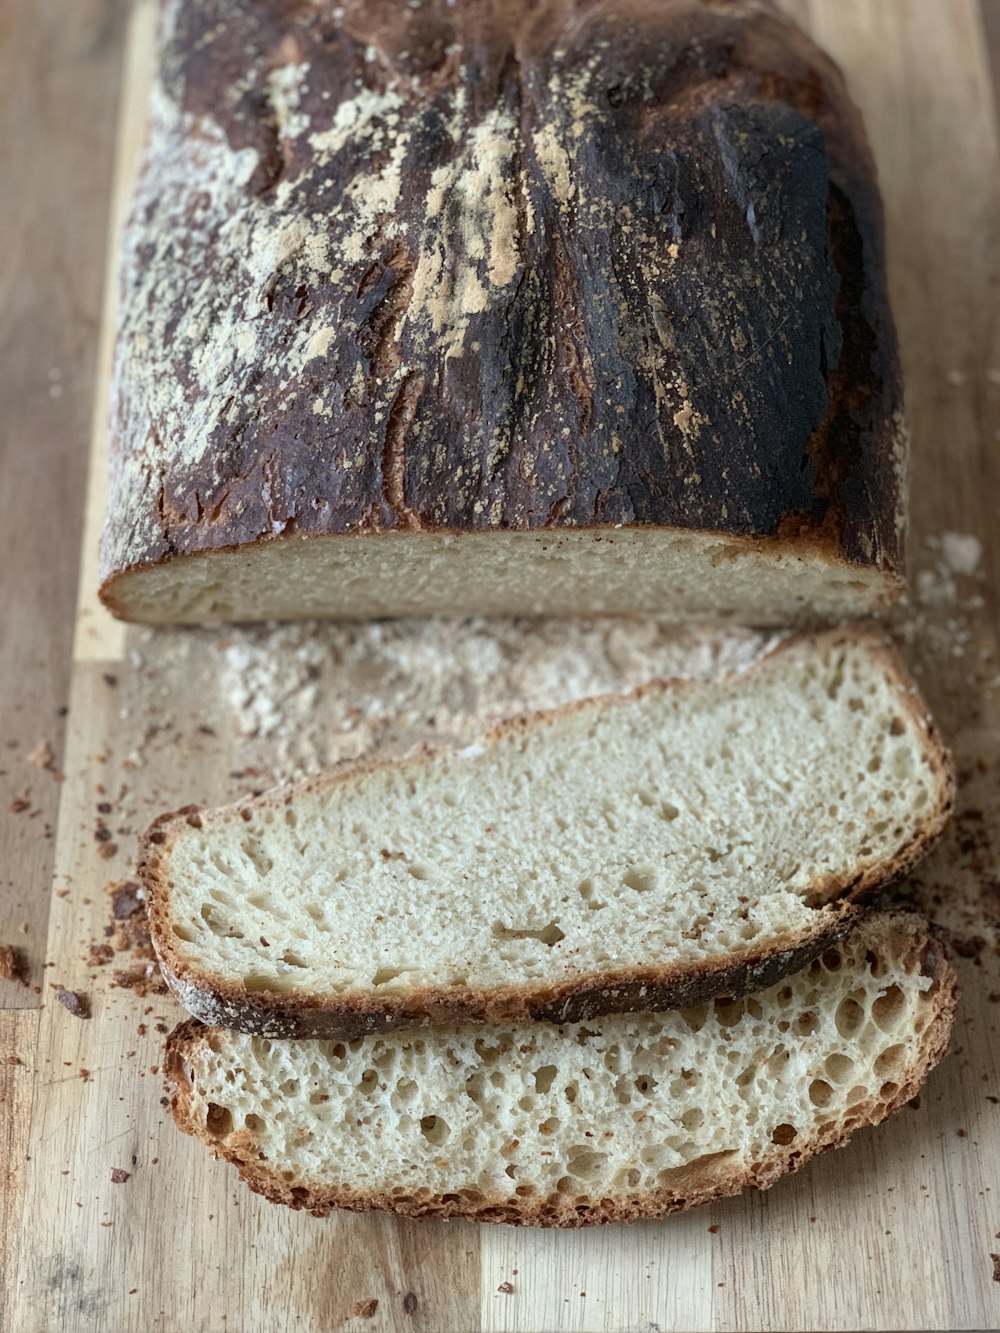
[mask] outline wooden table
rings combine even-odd
[[[22,1331],[83,1330],[543,1330],[1000,1328],[1000,1290],[989,1255],[1000,1252],[1000,1077],[998,1065],[1000,866],[994,832],[1000,818],[1000,718],[996,575],[1000,572],[1000,340],[998,326],[998,130],[994,87],[1000,68],[1000,0],[783,0],[842,61],[875,143],[889,214],[893,297],[903,343],[914,444],[912,514],[919,603],[901,629],[912,662],[955,749],[963,781],[957,830],[920,873],[918,892],[957,932],[965,997],[952,1054],[925,1091],[919,1107],[772,1190],[660,1223],[563,1235],[351,1216],[319,1221],[274,1208],[243,1191],[230,1171],[174,1132],[160,1100],[160,1028],[176,1019],[172,1000],[109,987],[109,970],[84,958],[108,921],[107,881],[128,875],[137,830],[164,805],[236,795],[259,776],[244,756],[269,753],[267,734],[238,745],[206,729],[204,699],[219,671],[238,683],[246,661],[217,635],[149,635],[112,624],[95,606],[93,557],[101,500],[101,439],[109,348],[105,269],[113,220],[135,161],[149,71],[152,0],[0,0],[0,403],[0,943],[17,944],[30,964],[29,989],[0,981],[0,1328]],[[54,1000],[56,983],[87,993],[94,1016],[82,1022]],[[355,1314],[356,1302],[377,1298],[374,1318]],[[978,535],[978,550],[943,533]]]

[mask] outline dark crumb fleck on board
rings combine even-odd
[[[17,982],[24,986],[28,985],[25,975],[25,962],[19,950],[12,945],[0,945],[0,980]]]
[[[417,1311],[418,1305],[418,1297],[412,1292],[408,1292],[404,1295],[403,1302],[403,1309],[406,1314],[411,1315]]]
[[[720,1224],[713,1224],[708,1227],[708,1232],[712,1234],[717,1234],[720,1229]]]
[[[115,1168],[111,1169],[111,1182],[117,1184],[122,1184],[127,1182],[130,1178],[130,1173],[121,1168]]]
[[[112,915],[115,920],[122,920],[131,918],[145,905],[140,894],[140,887],[137,882],[127,880],[109,886],[108,891],[112,901]]]
[[[498,1285],[497,1292],[509,1295],[514,1293],[514,1287],[510,1282],[506,1281]]]
[[[378,1298],[371,1298],[366,1300],[357,1302],[354,1308],[354,1313],[355,1317],[364,1318],[373,1318],[376,1312],[379,1304]]]
[[[990,1254],[993,1266],[993,1278],[994,1282],[1000,1282],[1000,1255],[994,1254]]]
[[[85,996],[58,985],[56,989],[56,999],[70,1014],[82,1019],[86,1019],[90,1017],[89,1005]]]

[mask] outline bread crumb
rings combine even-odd
[[[505,1281],[498,1286],[497,1291],[500,1293],[509,1295],[514,1293],[514,1287],[509,1281]]]
[[[354,1313],[355,1317],[364,1318],[373,1318],[378,1308],[379,1302],[377,1298],[370,1298],[366,1300],[357,1302],[354,1307]]]
[[[112,1183],[119,1184],[126,1183],[130,1178],[130,1173],[121,1168],[116,1167],[111,1169],[110,1176]]]
[[[0,946],[0,980],[16,982],[23,986],[27,986],[25,960],[19,950],[13,946],[6,944]]]
[[[55,761],[55,753],[48,739],[44,737],[25,757],[27,761],[41,770],[49,773],[57,781],[62,781],[64,777],[63,772],[57,768]]]
[[[1000,1255],[996,1254],[992,1254],[990,1255],[993,1266],[993,1281],[1000,1283]]]
[[[74,991],[67,989],[61,985],[56,988],[56,999],[70,1014],[82,1019],[90,1018],[89,1004],[86,997]]]

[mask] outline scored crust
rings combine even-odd
[[[156,819],[141,841],[138,872],[146,890],[152,937],[164,976],[187,1010],[203,1021],[269,1037],[310,1037],[349,1038],[423,1021],[579,1021],[609,1013],[682,1007],[722,994],[737,996],[770,984],[814,959],[858,920],[855,901],[898,878],[920,859],[947,823],[955,795],[952,761],[918,692],[883,632],[851,627],[789,637],[750,669],[752,673],[802,642],[812,642],[818,650],[864,641],[899,692],[924,736],[924,755],[938,781],[938,801],[925,815],[913,839],[888,862],[864,867],[842,882],[818,882],[807,899],[817,906],[816,926],[711,964],[694,963],[606,969],[553,982],[523,981],[501,987],[424,986],[382,997],[367,991],[248,993],[240,984],[210,974],[176,950],[170,925],[169,867],[173,840],[188,822],[229,822],[251,809],[287,804],[305,792],[335,786],[363,772],[393,765],[393,761],[367,761],[213,811],[191,807]],[[487,734],[487,742],[512,729],[547,725],[567,712],[602,706],[606,695],[502,723]],[[630,693],[696,688],[697,681],[654,681]],[[402,764],[426,763],[426,750]]]
[[[211,1032],[194,1019],[181,1023],[167,1038],[164,1070],[173,1116],[180,1130],[206,1143],[214,1155],[235,1165],[246,1185],[269,1200],[322,1217],[335,1210],[384,1211],[415,1217],[460,1217],[475,1221],[515,1225],[572,1228],[661,1217],[754,1188],[764,1190],[826,1150],[846,1146],[856,1129],[881,1123],[909,1103],[947,1051],[958,997],[958,979],[948,960],[944,933],[916,913],[898,912],[886,917],[886,934],[895,933],[901,952],[918,949],[921,972],[934,982],[928,992],[937,1012],[922,1034],[918,1058],[889,1099],[871,1097],[853,1107],[848,1114],[795,1146],[774,1144],[765,1158],[742,1169],[730,1169],[726,1152],[691,1167],[689,1180],[674,1183],[673,1188],[626,1200],[598,1198],[583,1206],[560,1199],[484,1198],[477,1203],[453,1194],[445,1198],[421,1195],[397,1196],[309,1182],[289,1183],[260,1162],[249,1134],[237,1132],[220,1141],[210,1136],[192,1110],[192,1089],[186,1069],[187,1058],[199,1042],[211,1038]]]

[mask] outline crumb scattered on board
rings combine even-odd
[[[26,971],[26,963],[20,951],[14,946],[3,944],[0,948],[0,980],[19,983],[23,986],[27,986]]]
[[[354,1307],[354,1313],[355,1317],[364,1318],[372,1318],[376,1314],[379,1304],[378,1298],[371,1298],[366,1300],[357,1302]]]
[[[82,1019],[89,1019],[91,1015],[87,997],[77,992],[58,985],[56,989],[56,999],[71,1015]]]
[[[60,782],[64,780],[64,775],[56,764],[55,753],[51,744],[47,738],[43,738],[25,757],[27,761],[41,770],[49,773],[55,780]]]

